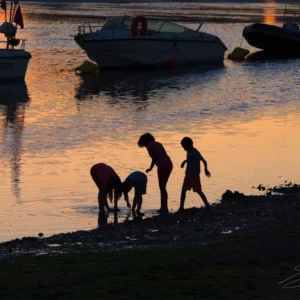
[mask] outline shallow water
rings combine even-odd
[[[235,189],[245,193],[257,193],[252,187],[260,184],[272,186],[288,181],[299,182],[300,84],[299,71],[300,59],[290,59],[235,62],[225,59],[224,66],[207,69],[197,68],[186,68],[178,70],[103,72],[98,75],[76,76],[72,70],[87,58],[75,43],[72,38],[81,22],[80,18],[53,18],[48,15],[70,14],[89,15],[96,8],[102,10],[98,15],[122,14],[131,11],[150,15],[158,11],[188,18],[191,11],[183,11],[181,3],[162,4],[118,5],[88,4],[78,13],[78,7],[73,5],[73,10],[41,4],[24,4],[25,30],[20,32],[20,36],[28,39],[27,48],[32,55],[25,84],[0,85],[0,184],[0,241],[42,233],[48,236],[55,233],[95,228],[97,224],[97,190],[89,174],[90,167],[97,162],[105,162],[113,166],[123,180],[133,170],[146,170],[151,163],[145,149],[138,148],[136,144],[139,136],[146,131],[152,132],[158,141],[162,141],[175,166],[168,185],[170,209],[178,209],[180,192],[184,172],[179,165],[186,157],[179,141],[185,136],[190,136],[207,161],[212,177],[208,179],[202,176],[203,189],[211,203],[218,201],[225,189]],[[240,44],[244,22],[237,22],[243,4],[224,4],[209,4],[210,16],[215,17],[221,11],[230,11],[231,19],[225,23],[214,22],[204,23],[202,30],[219,36],[231,51]],[[247,20],[255,20],[257,15],[277,24],[276,16],[280,17],[284,4],[247,4]],[[154,169],[148,176],[148,192],[144,199],[143,210],[150,216],[159,206],[159,193],[156,174]],[[195,194],[188,193],[185,207],[203,205]],[[109,222],[120,221],[129,216],[122,199],[118,221],[110,214]],[[43,10],[48,16],[42,19],[37,16]],[[270,14],[264,14],[267,8],[276,11]],[[199,25],[191,21],[188,26],[195,28]],[[248,45],[244,41],[243,46],[253,51]]]

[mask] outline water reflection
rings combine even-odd
[[[277,11],[275,6],[276,4],[276,0],[265,0],[267,7],[264,8],[264,23],[269,24],[275,24],[277,21]]]
[[[210,66],[204,66],[179,68],[175,70],[163,69],[154,70],[112,71],[99,72],[98,74],[85,74],[81,75],[82,82],[76,92],[75,96],[78,101],[79,99],[78,105],[80,105],[80,101],[84,100],[93,99],[93,95],[105,96],[109,96],[108,101],[112,104],[122,101],[129,100],[138,104],[138,109],[143,109],[147,107],[147,101],[151,98],[158,97],[157,94],[161,99],[162,94],[166,94],[170,91],[185,89],[186,78],[191,79],[193,75],[197,74],[198,75],[207,72],[212,72],[219,69],[224,68],[224,64],[215,64]]]
[[[98,225],[100,228],[103,224],[104,225],[108,224],[109,212],[101,211],[101,213],[99,209],[98,218]],[[114,224],[118,224],[118,212],[116,211],[114,212],[113,213],[113,222]]]
[[[19,187],[21,167],[22,141],[22,137],[25,119],[25,110],[29,100],[26,84],[23,82],[21,83],[0,85],[0,115],[4,116],[3,121],[4,121],[0,128],[3,127],[1,138],[2,143],[5,144],[6,148],[9,152],[11,172],[11,184],[12,192],[18,201],[20,197],[20,187]]]
[[[98,213],[98,226],[99,228],[104,225],[109,224],[118,224],[123,222],[127,222],[130,220],[135,220],[135,221],[144,219],[143,218],[144,214],[136,214],[136,212],[130,210],[123,211],[119,211],[109,212],[105,211],[105,212]]]

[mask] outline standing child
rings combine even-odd
[[[103,163],[99,163],[91,167],[90,173],[93,179],[99,190],[98,196],[99,212],[99,221],[104,220],[105,216],[105,212],[104,207],[109,211],[118,210],[117,203],[120,198],[122,194],[121,187],[121,182],[120,178],[114,170],[113,168]],[[114,197],[114,209],[110,209],[108,204],[107,197],[109,198],[112,203]]]
[[[185,151],[187,151],[187,159],[181,163],[181,168],[183,168],[186,162],[187,164],[184,181],[183,183],[179,211],[184,210],[184,204],[187,190],[193,189],[193,191],[199,194],[203,201],[207,209],[210,209],[210,207],[206,197],[202,190],[201,186],[200,177],[200,162],[202,161],[204,165],[205,169],[205,173],[207,177],[210,177],[211,175],[207,168],[207,163],[198,150],[194,148],[192,139],[188,137],[184,137],[181,142],[181,144]]]
[[[146,174],[151,171],[156,164],[157,170],[160,192],[161,196],[161,206],[159,210],[160,213],[168,213],[168,195],[166,187],[168,180],[173,168],[172,162],[170,158],[167,154],[162,144],[156,141],[154,137],[149,133],[144,133],[140,138],[138,142],[138,147],[146,147],[148,151],[149,155],[152,159],[152,161],[149,169],[146,170]]]
[[[135,190],[132,207],[132,212],[141,215],[141,212],[140,212],[142,204],[143,199],[142,196],[146,194],[147,182],[147,175],[142,172],[138,171],[135,171],[128,176],[122,184],[122,191],[124,195],[124,197],[127,203],[129,203],[129,199],[128,194],[131,189],[134,188]],[[130,208],[130,203],[129,206]]]

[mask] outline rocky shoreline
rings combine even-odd
[[[170,214],[166,216],[155,216],[151,218],[139,219],[118,224],[108,224],[93,230],[60,234],[45,238],[27,237],[6,242],[0,244],[0,259],[22,256],[34,255],[68,253],[91,252],[108,252],[129,249],[146,249],[167,247],[168,248],[187,245],[204,245],[219,241],[235,238],[251,234],[271,231],[290,226],[300,225],[300,185],[288,183],[280,186],[268,189],[262,186],[257,187],[265,194],[260,196],[246,195],[236,192],[226,191],[222,196],[221,202],[212,206],[212,213],[208,212],[205,208],[194,208],[188,209],[181,213]]]

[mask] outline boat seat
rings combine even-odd
[[[9,45],[14,46],[18,46],[20,42],[20,40],[18,39],[13,38],[8,40]]]

